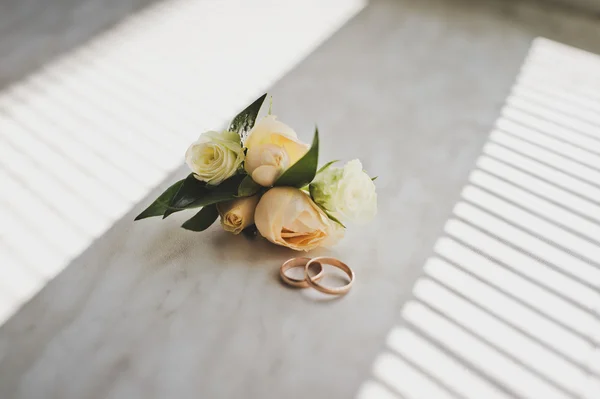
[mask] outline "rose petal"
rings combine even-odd
[[[268,115],[256,122],[254,126],[249,133],[244,144],[247,148],[271,142],[270,139],[272,134],[276,134],[287,137],[291,139],[297,139],[297,136],[294,130],[287,125],[277,120],[276,116],[272,115]]]
[[[269,187],[273,185],[281,173],[281,169],[277,167],[269,165],[263,165],[256,168],[252,174],[252,179],[258,184],[265,187]]]

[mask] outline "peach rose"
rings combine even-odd
[[[268,115],[257,122],[249,133],[244,145],[248,149],[245,160],[245,169],[255,182],[265,187],[270,187],[285,170],[299,160],[308,150],[308,145],[298,141],[296,133],[287,125],[277,120],[275,116]]]
[[[318,247],[334,245],[344,234],[344,229],[330,220],[327,216],[312,200],[306,193],[298,189],[290,187],[275,187],[266,192],[260,200],[255,210],[255,223],[260,234],[275,244],[288,247],[292,249],[308,251]]]
[[[234,234],[239,234],[247,227],[254,224],[255,211],[258,201],[258,196],[241,198],[217,204],[217,209],[221,218],[221,223],[224,229],[225,230]]]

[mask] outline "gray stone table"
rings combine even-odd
[[[0,329],[0,398],[350,398],[357,394],[362,384],[371,378],[373,360],[384,348],[387,334],[400,321],[400,312],[453,207],[535,37],[542,36],[599,53],[600,23],[563,9],[523,2],[376,0],[272,88],[276,114],[308,141],[315,122],[321,131],[322,160],[360,158],[370,174],[378,175],[379,216],[364,228],[350,228],[344,240],[335,248],[313,252],[342,258],[356,270],[357,282],[348,296],[333,300],[283,286],[278,279],[278,265],[295,253],[260,240],[251,241],[224,233],[216,224],[201,235],[178,228],[188,214],[176,214],[162,222],[156,218],[134,223],[132,218],[171,182],[188,172],[183,166],[87,250]]]

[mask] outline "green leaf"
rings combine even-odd
[[[346,226],[335,217],[326,209],[314,199],[313,194],[311,191],[309,194],[314,203],[322,210],[329,219],[336,223],[340,225],[341,227],[346,228]]]
[[[229,200],[236,198],[239,186],[245,175],[235,175],[224,181],[220,184],[216,186],[209,185],[195,178],[191,173],[184,181],[182,185],[170,202],[164,218],[175,212],[186,209],[201,207]]]
[[[189,207],[192,203],[200,198],[202,198],[208,194],[207,184],[195,178],[193,172],[192,174],[188,175],[179,189],[168,204],[168,208],[164,214],[164,218],[168,217],[171,214]]]
[[[260,190],[261,186],[255,182],[253,180],[250,175],[246,175],[246,176],[241,182],[238,188],[237,197],[246,197],[251,196],[255,194]]]
[[[373,181],[375,181],[378,177],[379,176],[376,176],[370,179]]]
[[[311,147],[305,155],[282,174],[275,183],[275,186],[288,186],[300,188],[305,186],[312,182],[316,174],[318,164],[319,140],[318,128],[316,128],[315,133]]]
[[[317,174],[322,172],[332,165],[333,164],[337,162],[339,162],[339,160],[334,160],[332,161],[331,161],[322,166],[317,172]]]
[[[167,211],[169,203],[173,197],[183,184],[185,180],[180,180],[172,185],[164,192],[147,208],[135,218],[135,221],[150,217],[161,216]]]
[[[333,216],[328,212],[324,210],[324,212],[327,216],[328,218],[341,226],[341,227],[345,228],[347,227],[338,220],[338,219]]]
[[[265,93],[237,115],[232,121],[230,125],[228,130],[239,134],[241,138],[253,127],[258,114],[263,103],[268,93]]]
[[[216,205],[212,204],[204,207],[194,216],[190,219],[183,223],[182,228],[193,231],[199,232],[205,230],[213,224],[219,215]]]

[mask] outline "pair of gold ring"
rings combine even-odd
[[[311,287],[321,292],[333,295],[342,295],[347,293],[352,286],[355,278],[355,274],[351,268],[336,258],[328,257],[318,257],[316,258],[300,257],[290,259],[283,263],[280,269],[280,275],[282,280],[287,284],[294,287],[303,288]],[[349,283],[341,287],[336,287],[332,288],[323,286],[319,282],[324,275],[323,264],[331,265],[340,269],[346,273],[350,280]],[[298,279],[292,278],[286,275],[286,271],[296,267],[304,267],[304,279]],[[317,266],[320,271],[312,277],[309,271],[312,266]]]

